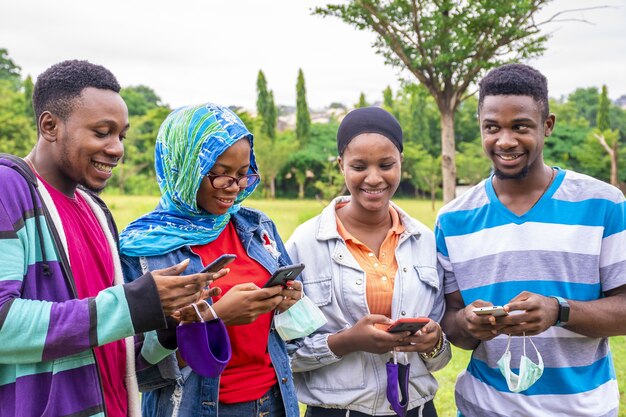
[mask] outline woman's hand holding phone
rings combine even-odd
[[[298,301],[302,298],[302,283],[299,281],[288,281],[285,288],[283,288],[280,294],[283,298],[280,304],[277,306],[277,310],[282,313],[287,310]]]
[[[247,324],[252,323],[260,315],[272,311],[279,305],[283,298],[280,294],[282,287],[260,288],[252,283],[242,283],[234,286],[228,291],[217,301],[212,306],[219,318],[222,319],[227,326]],[[176,312],[173,316],[177,321],[199,321],[197,315],[193,306],[189,305]],[[200,301],[195,303],[203,317],[204,320],[210,320],[215,319],[204,301]]]

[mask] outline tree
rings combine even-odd
[[[395,111],[395,109],[393,97],[393,92],[390,86],[387,86],[383,92],[383,108],[387,111],[392,114],[397,118],[398,116]]]
[[[276,134],[275,128],[276,124],[276,109],[274,104],[273,95],[268,91],[266,78],[262,70],[259,70],[257,78],[257,100],[256,104],[258,117],[260,117],[262,123],[261,128],[261,132],[267,136],[272,141],[274,141]]]
[[[609,117],[610,103],[606,85],[603,85],[602,92],[599,97],[596,129],[593,133],[593,137],[597,140],[610,157],[611,166],[610,183],[618,188],[619,185],[618,171],[619,145],[619,136],[618,132],[611,131],[610,121]]]
[[[161,99],[152,88],[142,85],[121,88],[120,94],[126,103],[128,108],[129,116],[142,116],[152,109],[163,106]]]
[[[466,97],[467,89],[483,71],[507,62],[523,60],[539,55],[544,51],[547,36],[540,34],[540,24],[535,22],[535,15],[551,0],[522,0],[509,2],[490,0],[464,1],[447,0],[413,1],[405,0],[353,0],[346,4],[330,4],[314,10],[317,15],[337,17],[360,30],[372,30],[378,35],[374,45],[376,51],[384,57],[387,63],[409,70],[421,84],[425,86],[436,101],[441,116],[441,148],[444,201],[450,201],[455,195],[456,176],[454,118],[455,110]],[[562,12],[547,20],[553,21]]]
[[[37,139],[34,121],[24,113],[25,103],[23,94],[14,89],[13,81],[4,79],[0,81],[0,152],[10,153],[19,156],[26,156],[35,144]]]
[[[360,108],[367,107],[370,105],[366,100],[365,94],[362,92],[361,92],[358,103],[354,106],[357,108]]]
[[[299,69],[296,88],[297,99],[296,100],[296,137],[299,143],[301,149],[305,148],[308,142],[310,130],[311,120],[306,98],[306,93],[305,82],[302,69]]]
[[[23,83],[23,92],[25,105],[24,112],[28,118],[36,123],[34,111],[32,103],[32,98],[34,87],[33,81],[30,75],[26,77]]]
[[[423,189],[429,191],[431,198],[431,210],[435,211],[436,194],[441,182],[440,157],[435,157],[426,151],[420,144],[413,142],[409,142],[404,145],[403,177],[408,179],[416,189]]]
[[[21,86],[21,68],[12,61],[8,54],[8,50],[0,47],[0,80],[6,81],[13,91],[18,91]]]

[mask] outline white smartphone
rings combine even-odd
[[[478,307],[473,309],[473,312],[478,315],[491,315],[495,317],[499,317],[508,315],[508,314],[504,309],[502,306],[489,306],[485,307]]]

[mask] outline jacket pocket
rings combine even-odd
[[[439,290],[440,286],[440,280],[439,275],[435,267],[427,266],[414,266],[415,269],[420,280],[429,287],[435,290]]]
[[[332,276],[327,277],[317,277],[312,280],[307,280],[303,281],[303,292],[319,307],[330,304],[332,297]]]
[[[364,357],[362,353],[353,353],[343,357],[340,361],[314,370],[306,373],[305,378],[306,383],[309,388],[326,391],[351,390],[363,389],[366,387],[364,373]]]

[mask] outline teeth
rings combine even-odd
[[[514,160],[522,156],[522,154],[518,154],[508,155],[500,154],[499,157],[504,160],[509,161]]]
[[[98,170],[110,173],[111,172],[113,167],[109,165],[107,165],[100,163],[96,162],[92,162],[92,165]]]
[[[378,194],[382,193],[387,189],[385,188],[386,189],[374,190],[367,190],[363,189],[364,192],[370,194]]]
[[[231,203],[235,200],[231,199],[224,199],[218,198],[219,201],[226,203]]]

